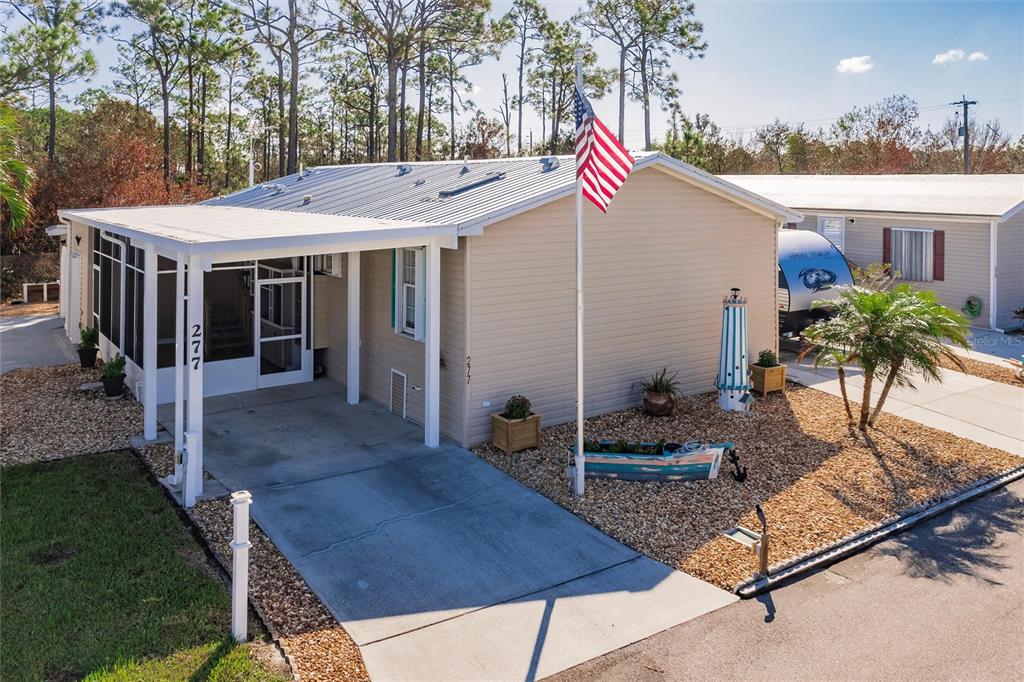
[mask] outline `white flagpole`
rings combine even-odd
[[[576,232],[575,236],[576,252],[575,268],[576,272],[576,363],[577,427],[575,461],[575,474],[573,484],[573,491],[576,496],[584,495],[585,458],[584,453],[584,363],[583,355],[584,345],[583,259],[582,224],[582,179],[577,175],[576,186]],[[576,68],[576,86],[582,93],[583,83],[583,49],[577,48],[575,52]]]

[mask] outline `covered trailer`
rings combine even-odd
[[[835,299],[838,294],[835,287],[852,285],[854,281],[851,269],[844,255],[825,237],[815,232],[795,229],[782,229],[778,235],[778,301],[780,334],[787,335],[798,333],[817,320],[828,315],[828,308],[811,308],[814,301]]]

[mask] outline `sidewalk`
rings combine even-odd
[[[0,321],[0,373],[5,373],[14,369],[30,367],[39,367],[77,362],[78,358],[74,345],[66,338],[62,320],[56,315],[43,315],[39,316],[11,316]]]
[[[887,399],[883,411],[993,447],[1024,457],[1024,389],[991,381],[959,372],[942,370],[943,383],[927,382],[919,376],[913,381],[917,389],[893,387]],[[836,369],[823,367],[815,369],[809,357],[798,364],[794,356],[787,354],[787,379],[837,396],[841,395]],[[847,368],[847,389],[851,400],[859,401],[863,387],[863,374],[859,368]],[[883,385],[879,380],[873,387],[873,401],[877,396]]]

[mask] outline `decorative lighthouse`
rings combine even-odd
[[[726,411],[748,411],[753,401],[750,388],[747,352],[747,320],[746,299],[740,296],[738,288],[731,288],[731,295],[723,299],[720,362],[715,386],[719,389],[719,406]]]

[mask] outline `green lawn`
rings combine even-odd
[[[230,640],[230,596],[194,539],[190,536],[164,496],[147,478],[143,467],[130,452],[109,452],[49,463],[8,468],[0,477],[0,680],[58,679],[133,680],[271,680],[280,678],[250,657],[248,646],[237,646]]]

